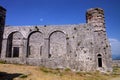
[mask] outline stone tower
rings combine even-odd
[[[86,19],[87,23],[92,24],[95,28],[94,27],[95,31],[100,31],[101,30],[105,31],[105,26],[104,13],[103,9],[99,8],[92,8],[88,10],[86,14]]]
[[[2,42],[4,29],[5,23],[6,11],[6,9],[0,6],[0,56],[1,54]]]
[[[106,31],[105,22],[104,13],[103,9],[99,8],[92,8],[88,10],[87,11],[86,16],[86,20],[87,24],[89,24],[93,26],[94,28],[94,44],[95,58],[96,64],[99,64],[95,66],[97,67],[96,68],[99,70],[103,69],[104,66],[104,69],[107,68],[107,70],[112,70],[111,67],[112,58],[111,57],[111,49],[108,38],[107,39]]]

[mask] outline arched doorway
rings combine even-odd
[[[41,55],[42,57],[42,53],[44,41],[43,34],[41,32],[37,31],[33,32],[28,36],[27,52],[27,57],[32,58],[40,58]]]
[[[23,40],[22,42],[23,38],[23,35],[19,32],[13,32],[8,36],[7,43],[7,48],[6,53],[6,57],[19,57],[19,56],[21,52],[19,52],[23,50],[21,50],[23,45]]]
[[[97,55],[98,63],[98,67],[102,67],[102,55],[100,54]]]

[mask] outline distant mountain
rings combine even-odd
[[[112,59],[115,60],[120,60],[120,55],[112,55]]]

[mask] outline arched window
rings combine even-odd
[[[98,61],[98,67],[102,67],[102,55],[100,54],[97,55]]]

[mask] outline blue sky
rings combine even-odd
[[[38,25],[63,24],[76,24],[85,23],[86,21],[85,14],[87,9],[97,7],[103,8],[105,12],[105,17],[107,32],[107,34],[111,43],[112,49],[112,54],[117,56],[120,55],[120,0],[0,0],[0,5],[6,8],[7,10],[6,25]]]

